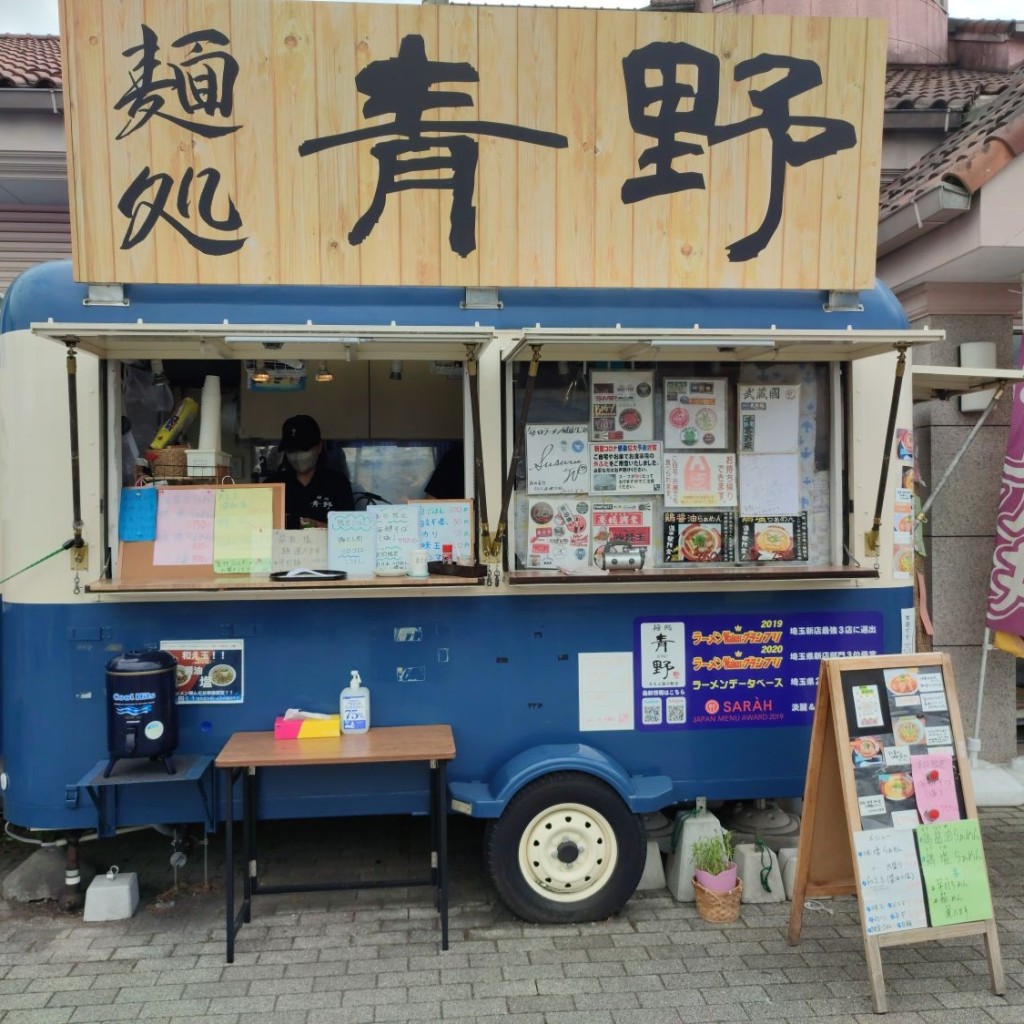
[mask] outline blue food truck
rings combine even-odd
[[[458,750],[448,770],[448,812],[488,819],[487,861],[500,895],[530,921],[586,921],[615,912],[635,891],[645,859],[643,815],[697,800],[800,796],[822,657],[900,652],[913,623],[911,578],[892,529],[878,530],[878,509],[892,510],[901,467],[884,459],[894,421],[908,422],[910,395],[894,387],[908,346],[936,333],[910,330],[898,302],[882,285],[843,300],[823,291],[501,288],[482,298],[457,287],[138,285],[99,289],[75,282],[66,261],[31,268],[11,285],[0,313],[0,528],[2,589],[3,805],[11,827],[76,835],[97,829],[97,809],[77,784],[107,754],[106,665],[127,651],[169,649],[189,671],[177,679],[178,754],[215,755],[237,730],[268,730],[289,708],[331,713],[354,668],[372,691],[373,726],[449,722]],[[274,579],[269,571],[215,572],[211,565],[161,565],[137,530],[124,494],[258,482],[274,458],[281,420],[299,410],[315,412],[334,458],[345,461],[362,507],[390,509],[416,503],[437,460],[458,440],[465,446],[460,500],[474,501],[469,549],[454,552],[467,573],[418,579],[387,569],[344,580]],[[353,767],[344,781],[317,767],[268,776],[259,796],[261,818],[425,813],[428,792],[406,765]],[[162,479],[143,439],[186,396],[207,402],[214,377],[223,460]],[[107,829],[211,821],[195,786],[121,786]],[[204,697],[188,680],[196,647],[233,666]]]

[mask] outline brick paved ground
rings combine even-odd
[[[139,872],[142,898],[138,914],[126,921],[90,925],[47,904],[0,907],[0,1020],[7,1024],[123,1021],[288,1024],[368,1024],[419,1021],[471,1024],[677,1024],[707,1021],[873,1021],[855,903],[845,898],[806,911],[801,945],[786,945],[789,904],[744,905],[739,923],[715,927],[699,920],[692,904],[676,904],[666,890],[638,894],[614,920],[569,928],[519,923],[497,900],[483,873],[478,823],[453,818],[451,949],[442,954],[429,890],[378,890],[320,895],[258,897],[252,922],[241,930],[235,964],[225,965],[220,836],[209,847],[211,886],[202,886],[202,854],[195,852],[173,890],[168,838],[150,831],[93,845],[83,854],[103,869],[111,863]],[[981,814],[1007,978],[1005,997],[990,994],[981,941],[959,940],[883,950],[890,1009],[888,1024],[1024,1023],[1024,890],[1020,878],[1024,808],[982,810]],[[267,884],[296,874],[419,869],[416,853],[425,836],[421,822],[356,820],[340,823],[273,823],[264,830],[263,871]]]

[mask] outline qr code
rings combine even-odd
[[[661,700],[658,698],[647,698],[643,701],[642,712],[642,720],[644,725],[657,725],[662,723],[662,713]]]
[[[666,721],[670,724],[684,724],[686,721],[686,697],[671,697],[666,699]]]

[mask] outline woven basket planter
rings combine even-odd
[[[742,888],[742,881],[738,880],[734,888],[724,892],[717,892],[707,889],[695,880],[693,884],[696,897],[696,906],[698,914],[702,919],[711,923],[724,923],[735,922],[739,916]]]

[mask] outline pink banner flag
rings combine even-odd
[[[1011,420],[1003,466],[992,569],[991,573],[986,624],[992,630],[996,631],[995,645],[1021,656],[1020,638],[1024,636],[1024,403],[1024,384],[1013,385]]]

